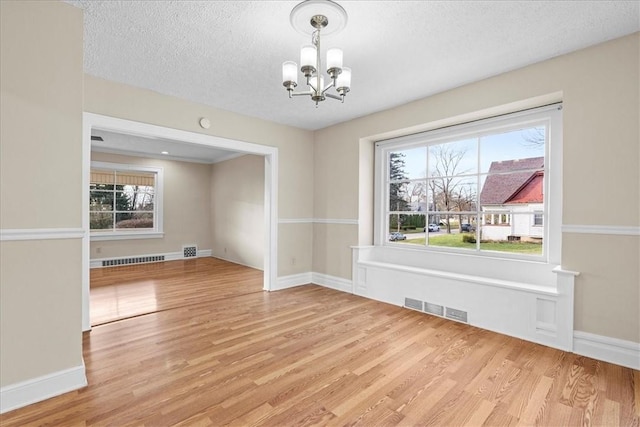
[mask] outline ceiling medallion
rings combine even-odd
[[[300,70],[306,79],[307,91],[295,92],[298,80],[298,65],[292,61],[287,61],[282,64],[283,80],[283,85],[287,90],[290,98],[296,96],[309,95],[316,105],[327,98],[331,98],[344,102],[345,95],[350,91],[351,81],[351,69],[343,66],[343,53],[341,49],[333,47],[327,50],[326,57],[326,73],[331,81],[325,86],[325,77],[322,70],[320,43],[321,32],[325,35],[337,33],[345,27],[347,22],[347,15],[345,10],[335,2],[328,0],[307,0],[294,7],[290,15],[290,21],[293,28],[306,35],[311,35],[311,44],[302,47],[300,55]],[[336,94],[327,92],[331,87],[335,88]]]

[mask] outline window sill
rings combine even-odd
[[[121,240],[144,239],[164,238],[164,233],[162,232],[151,231],[153,232],[124,232],[102,233],[90,233],[90,241],[98,241]]]
[[[405,265],[388,263],[376,261],[358,261],[358,265],[373,267],[421,275],[454,280],[481,285],[513,289],[544,295],[557,296],[558,294],[557,289],[551,287],[531,284],[524,282],[520,282],[483,277],[469,274],[462,274],[440,270],[409,266]]]
[[[519,256],[505,256],[501,252],[498,256],[491,252],[475,252],[471,253],[465,250],[453,251],[451,247],[447,250],[412,248],[408,248],[401,245],[386,245],[360,247],[359,262],[369,262],[386,264],[387,269],[398,271],[427,273],[432,277],[450,278],[455,277],[459,279],[473,277],[473,282],[479,284],[498,283],[498,287],[517,287],[513,283],[525,284],[525,288],[531,286],[532,290],[538,287],[545,289],[555,286],[556,278],[551,270],[558,265],[550,262],[541,257]]]

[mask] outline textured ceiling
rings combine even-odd
[[[412,101],[423,97],[640,30],[640,3],[635,1],[337,1],[348,13],[349,20],[344,31],[321,39],[323,48],[337,46],[344,49],[344,64],[353,69],[352,88],[344,103],[329,99],[316,108],[308,97],[289,98],[281,82],[281,63],[286,60],[299,61],[299,48],[310,41],[289,25],[289,13],[298,1],[100,1],[67,1],[84,10],[85,30],[85,71],[92,75],[187,99],[226,110],[306,129],[318,129]]]

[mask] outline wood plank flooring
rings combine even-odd
[[[254,292],[263,292],[263,271],[247,268],[238,269],[236,264],[210,257],[175,261],[115,267],[92,269],[90,273],[90,303],[91,325],[95,326],[114,321],[159,311],[176,308],[198,302],[211,301]],[[188,275],[188,281],[183,280]]]
[[[251,268],[190,260],[181,275],[180,286],[185,288],[199,282],[198,294],[161,302],[162,311],[100,325],[84,336],[84,355],[89,387],[1,415],[2,427],[41,425],[70,426],[234,426],[257,425],[404,426],[425,425],[448,426],[505,426],[528,425],[561,426],[640,426],[640,372],[500,335],[459,323],[312,285],[275,292],[251,292],[227,296],[227,286],[213,286],[208,291],[205,281],[223,267],[235,270],[240,278]],[[130,279],[141,266],[123,268],[122,275]],[[139,281],[155,280],[150,272],[142,270]],[[229,287],[241,281],[228,272]]]

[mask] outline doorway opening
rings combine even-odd
[[[118,193],[116,187],[124,192],[124,180],[119,186],[113,185],[112,208],[90,209],[90,201],[96,201],[96,195],[90,196],[89,187],[93,177],[92,170],[92,136],[96,139],[108,137],[111,141],[96,149],[101,160],[123,159],[119,155],[133,156],[138,159],[147,157],[165,160],[171,157],[179,163],[192,161],[196,170],[199,163],[217,163],[207,156],[232,162],[241,156],[264,163],[262,198],[263,208],[257,221],[262,221],[263,239],[258,243],[262,254],[262,289],[270,291],[277,278],[277,181],[278,155],[277,148],[137,122],[89,113],[85,113],[83,127],[83,266],[82,319],[84,331],[91,329],[90,280],[90,268],[98,257],[94,252],[101,248],[95,244],[97,239],[112,240],[125,239],[129,241],[139,238],[164,239],[162,223],[163,212],[151,203],[146,204],[147,211],[134,215],[121,210],[134,208],[115,208],[115,200]],[[184,254],[192,254],[201,249],[205,257],[209,248],[197,248],[189,243],[175,252],[181,257],[172,258],[172,252],[165,254],[171,259],[181,259]],[[105,217],[105,231],[91,234],[92,222]],[[143,229],[125,230],[115,224],[125,225],[140,224]],[[109,261],[127,263],[136,257],[124,257],[124,261]],[[145,182],[151,193],[157,190],[151,184]],[[95,212],[101,209],[111,210],[107,213]],[[108,218],[110,214],[114,217],[111,226]],[[130,173],[134,180],[138,179],[135,173]],[[102,162],[99,166],[116,162]],[[160,189],[167,186],[160,182]],[[221,253],[222,249],[217,247],[217,252]],[[184,192],[188,193],[189,189],[185,187]],[[139,244],[143,240],[134,240]],[[151,236],[144,236],[148,231]]]

